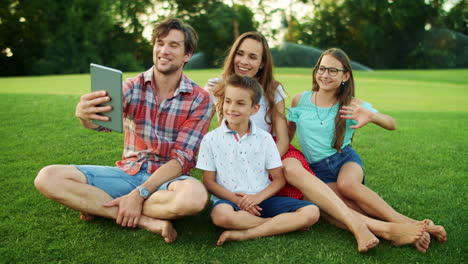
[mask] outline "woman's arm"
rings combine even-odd
[[[275,126],[276,144],[277,147],[281,157],[286,153],[289,147],[289,143],[290,141],[288,136],[288,132],[287,121],[284,115],[285,113],[285,104],[284,100],[279,101],[276,105],[277,112],[276,110],[272,119],[274,119]]]
[[[293,138],[296,130],[296,123],[291,121],[288,121],[287,124],[288,132],[288,136],[290,142]],[[302,93],[295,95],[291,103],[291,107],[295,107],[297,106],[302,95]]]

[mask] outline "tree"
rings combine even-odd
[[[126,70],[135,70],[143,68],[137,60],[141,50],[147,49],[148,43],[142,36],[143,27],[137,22],[137,16],[152,2],[148,0],[129,1],[133,3],[122,0],[118,1],[106,0],[101,1],[87,0],[66,0],[60,1],[46,0],[24,1],[6,0],[6,4],[0,7],[0,50],[10,50],[10,56],[3,52],[0,58],[1,71],[0,75],[49,74],[76,73],[89,72],[89,62],[100,63]]]
[[[248,31],[256,30],[258,25],[253,18],[254,15],[250,9],[243,5],[239,5],[235,4],[231,7],[219,0],[209,0],[205,1],[195,0],[177,0],[172,2],[168,7],[173,15],[182,19],[193,27],[199,35],[198,51],[203,53],[206,61],[205,67],[217,67],[221,65],[228,50],[238,35]]]
[[[468,1],[464,0],[461,0],[461,1],[451,8],[447,15],[444,18],[444,23],[447,28],[464,34],[468,36]]]
[[[343,48],[352,58],[366,65],[377,68],[401,68],[406,67],[407,60],[406,56],[419,46],[421,34],[426,31],[425,27],[429,24],[434,24],[439,21],[438,17],[442,13],[441,8],[443,1],[431,0],[393,1],[369,0],[349,0],[345,1],[313,0],[315,10],[312,17],[305,18],[298,31],[300,33],[296,40],[323,49],[334,46]]]

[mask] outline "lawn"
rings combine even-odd
[[[357,98],[370,102],[380,111],[397,118],[398,130],[390,132],[371,124],[357,131],[353,145],[361,155],[366,167],[366,182],[398,211],[416,219],[429,218],[445,226],[448,233],[448,243],[440,244],[433,240],[427,254],[420,253],[410,246],[394,247],[382,239],[379,246],[366,254],[358,254],[353,235],[321,221],[309,230],[243,242],[230,242],[218,248],[215,243],[222,230],[211,225],[207,207],[201,214],[173,222],[179,234],[176,243],[168,245],[159,236],[143,230],[122,229],[109,219],[97,219],[91,222],[79,221],[78,213],[40,195],[32,184],[39,169],[50,164],[90,164],[111,165],[122,156],[123,135],[116,133],[98,133],[82,128],[74,116],[74,110],[80,95],[91,89],[89,75],[79,75],[0,78],[0,122],[1,171],[0,188],[3,199],[0,205],[0,263],[249,263],[465,263],[468,246],[467,200],[468,196],[467,136],[468,122],[468,70],[460,70],[425,70],[355,72]],[[281,68],[276,70],[276,76],[284,85],[289,95],[287,105],[294,94],[311,88],[311,69]],[[186,74],[202,85],[210,78],[219,74],[219,70],[191,70]],[[200,171],[193,170],[194,175],[200,179]],[[131,77],[136,73],[126,73],[124,77]]]

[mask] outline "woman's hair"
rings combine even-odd
[[[347,55],[343,50],[336,48],[330,48],[322,53],[315,66],[313,70],[313,86],[312,91],[319,91],[319,86],[316,80],[316,75],[322,59],[326,55],[330,55],[339,61],[340,61],[343,66],[343,69],[350,74],[350,78],[346,82],[342,83],[336,91],[335,96],[339,103],[339,109],[350,104],[352,99],[354,96],[354,82],[352,70],[349,57]],[[333,143],[333,148],[340,152],[344,139],[346,124],[346,119],[340,118],[339,110],[335,118],[335,133]]]
[[[259,33],[254,31],[250,31],[239,36],[231,47],[229,54],[226,58],[224,64],[223,72],[221,78],[226,81],[231,75],[235,74],[234,61],[237,51],[244,40],[249,38],[258,41],[262,46],[262,57],[261,66],[256,74],[253,78],[257,80],[261,84],[268,103],[268,106],[265,118],[266,123],[272,126],[272,131],[274,131],[275,123],[274,114],[280,114],[276,108],[274,99],[277,88],[280,83],[273,78],[273,60],[267,41],[264,36]],[[222,105],[224,97],[224,82],[220,82],[214,89],[214,96],[220,99],[215,107],[218,111],[219,117],[218,123],[223,119],[223,113],[219,111],[221,105]],[[266,118],[270,117],[271,122]]]

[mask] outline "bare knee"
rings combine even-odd
[[[303,216],[303,218],[305,222],[305,226],[309,227],[310,226],[314,225],[319,220],[320,216],[320,212],[318,207],[314,205],[309,205],[304,207],[303,207],[298,210]]]
[[[34,181],[34,184],[38,191],[44,195],[50,198],[53,194],[59,180],[60,180],[57,171],[57,166],[55,165],[51,165],[45,167],[40,170]]]
[[[76,182],[80,182],[85,183],[87,179],[77,169],[72,166],[60,165],[50,165],[41,169],[35,179],[34,184],[38,191],[47,197],[55,200],[61,197],[57,197],[62,192],[64,184],[66,180],[72,180]]]
[[[204,209],[206,205],[208,198],[208,194],[204,186],[199,182],[195,180],[186,179],[188,180],[178,181],[177,184],[177,190],[178,194],[175,196],[171,212],[174,218],[177,218],[185,216],[194,215],[198,213]]]
[[[284,175],[288,183],[295,185],[293,183],[301,180],[301,178],[306,176],[305,173],[306,172],[298,161],[290,159],[285,159],[283,162],[283,169]]]
[[[347,198],[353,200],[360,191],[360,189],[362,186],[362,184],[352,179],[342,179],[338,178],[337,185],[337,189],[340,194],[345,198]]]
[[[216,213],[214,210],[211,214],[211,218],[214,225],[224,228],[229,228],[231,225],[232,227],[232,218],[230,215],[226,214]]]

